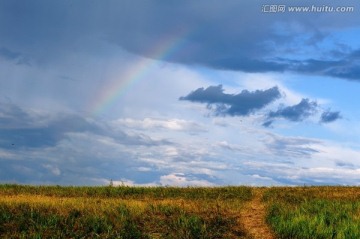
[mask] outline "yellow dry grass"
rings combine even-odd
[[[266,206],[262,199],[264,191],[264,188],[253,188],[254,196],[252,200],[246,203],[244,207],[241,212],[240,222],[244,227],[248,234],[255,239],[275,239],[274,234],[269,226],[266,222]]]
[[[239,223],[241,211],[246,200],[241,195],[238,197],[231,194],[238,189],[232,187],[229,196],[222,194],[215,197],[204,196],[204,192],[210,192],[211,189],[191,189],[192,196],[163,196],[159,197],[146,194],[139,196],[115,197],[117,196],[105,197],[101,190],[99,195],[85,196],[81,192],[78,197],[72,190],[70,196],[64,196],[66,189],[59,188],[62,192],[60,197],[54,188],[50,188],[53,192],[49,193],[41,188],[41,193],[21,188],[15,192],[11,186],[7,186],[4,191],[0,192],[0,208],[9,215],[4,228],[0,227],[0,237],[8,237],[14,234],[21,238],[22,232],[17,229],[23,227],[16,222],[16,218],[10,219],[12,214],[17,216],[23,224],[32,227],[29,232],[32,236],[49,235],[54,232],[59,235],[63,235],[92,237],[98,235],[102,238],[110,238],[117,233],[126,233],[128,226],[136,238],[177,238],[181,234],[186,234],[186,238],[195,238],[194,235],[202,235],[197,238],[249,238],[244,231],[243,224]],[[60,227],[70,223],[63,234],[53,220],[60,222]],[[245,190],[248,194],[245,198],[251,198],[251,192]],[[40,225],[36,225],[33,220],[39,220]],[[22,214],[22,210],[26,210],[26,214]],[[32,217],[34,211],[34,219],[25,217]],[[168,190],[181,190],[172,188]],[[87,229],[88,226],[95,229]],[[2,234],[2,230],[8,231]],[[164,194],[168,192],[164,189]],[[107,230],[117,230],[116,232]]]

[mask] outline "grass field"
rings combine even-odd
[[[244,203],[252,198],[251,188],[245,187],[197,188],[155,187],[60,187],[0,185],[0,238],[7,238],[205,238],[249,238],[239,222],[240,211]]]
[[[266,191],[263,200],[268,203],[267,221],[272,227],[278,238],[311,239],[323,238],[350,239],[355,239],[360,238],[360,188],[354,187],[296,187],[292,188],[272,188]]]
[[[177,238],[181,239],[192,238],[236,238],[251,239],[262,238],[260,233],[248,233],[257,229],[261,231],[261,225],[269,225],[275,236],[268,236],[265,238],[299,238],[303,239],[332,238],[343,239],[360,238],[360,187],[284,187],[262,188],[240,187],[216,187],[212,188],[190,187],[186,188],[166,187],[75,187],[0,185],[0,238],[160,238]],[[264,212],[259,214],[259,207]],[[263,215],[258,219],[255,215]],[[247,219],[251,223],[244,223]],[[253,224],[253,228],[246,228]]]

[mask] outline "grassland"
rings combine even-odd
[[[202,188],[194,187],[183,188],[169,187],[75,187],[0,185],[0,238],[132,238],[177,238],[181,239],[194,238],[230,238],[257,239],[270,238],[307,239],[328,238],[345,239],[360,238],[360,188],[356,187],[275,187],[271,188],[227,187]],[[268,235],[264,237],[266,230]]]
[[[342,239],[356,239],[360,238],[360,188],[356,187],[295,187],[293,188],[271,188],[264,193],[263,200],[268,204],[267,221],[273,229],[278,238],[309,239],[327,238]]]
[[[245,187],[195,188],[153,187],[73,187],[0,185],[0,238],[7,238],[141,238],[249,238],[239,221],[241,209],[246,201],[250,200],[252,196],[251,188]]]

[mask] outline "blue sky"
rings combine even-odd
[[[360,100],[360,25],[359,2],[350,0],[337,1],[321,0],[306,1],[288,0],[272,2],[267,0],[247,1],[145,1],[141,0],[71,1],[17,1],[3,0],[0,4],[0,183],[79,185],[108,185],[111,179],[115,184],[138,185],[210,186],[223,185],[358,185],[360,181],[360,112],[357,105]],[[354,7],[351,12],[288,12],[290,6],[309,7],[313,6]],[[285,5],[285,12],[261,12],[268,5]]]

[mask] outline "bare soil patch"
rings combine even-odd
[[[263,189],[258,188],[254,188],[254,197],[251,201],[247,202],[243,209],[241,213],[241,222],[243,226],[247,233],[255,239],[276,239],[272,231],[266,222],[265,218],[266,216],[266,209],[265,204],[261,201],[263,193]]]

